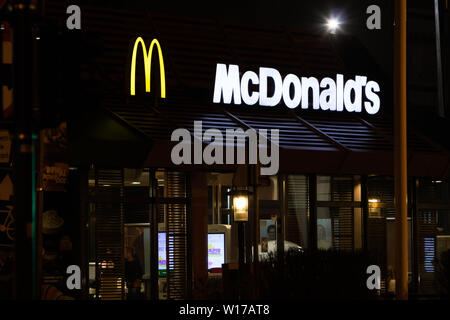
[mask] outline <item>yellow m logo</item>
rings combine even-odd
[[[146,50],[146,46],[144,40],[140,37],[138,37],[134,44],[131,63],[130,88],[130,95],[135,96],[136,68],[136,56],[139,45],[143,46],[142,47],[143,55],[144,59],[145,77],[145,84],[146,92],[150,92],[152,54],[155,44],[158,51],[160,70],[161,92],[161,98],[166,98],[165,77],[165,73],[164,64],[161,47],[157,39],[153,39],[150,45],[148,52]]]

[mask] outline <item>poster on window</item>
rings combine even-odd
[[[0,21],[2,25],[1,40],[2,43],[1,48],[1,62],[3,66],[3,81],[1,86],[1,90],[2,116],[4,119],[8,118],[12,118],[14,105],[13,102],[13,93],[11,71],[12,66],[13,62],[13,50],[12,33],[12,29],[10,25],[7,21]],[[4,1],[0,1],[4,3]]]
[[[8,130],[0,130],[0,163],[8,163],[10,162],[11,142],[11,138]]]
[[[15,219],[13,213],[13,205],[2,205],[0,208],[0,246],[12,246],[14,241],[15,233]]]
[[[9,174],[10,173],[6,173],[2,172],[1,174],[0,172],[0,201],[12,201],[13,191],[14,193],[12,180]]]
[[[66,191],[66,187],[68,176],[69,168],[68,164],[64,163],[55,163],[52,165],[48,165],[44,166],[43,177],[43,189],[47,191]]]
[[[43,134],[43,140],[46,146],[46,148],[49,148],[54,147],[58,149],[66,149],[68,145],[67,134],[67,123],[65,122],[61,122],[57,127],[53,128],[47,128],[42,130]]]

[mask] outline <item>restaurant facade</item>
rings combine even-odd
[[[47,175],[38,200],[43,231],[39,241],[44,253],[39,262],[39,285],[55,286],[66,295],[82,299],[120,300],[131,299],[204,299],[258,297],[257,291],[245,296],[240,290],[247,277],[253,279],[252,288],[264,275],[261,266],[271,261],[284,265],[294,261],[280,253],[335,252],[345,255],[368,255],[381,269],[381,284],[374,297],[391,297],[395,288],[395,220],[393,162],[393,107],[392,82],[369,60],[359,70],[345,63],[344,52],[338,49],[339,35],[261,26],[211,19],[189,18],[136,10],[83,6],[81,31],[65,31],[66,4],[47,0],[42,14],[51,27],[41,37],[44,42],[46,35],[61,47],[47,61],[48,65],[63,55],[76,66],[63,75],[60,96],[64,109],[52,129],[42,130],[42,163]],[[408,267],[410,295],[434,296],[446,291],[441,282],[443,260],[450,247],[449,151],[446,147],[408,123]],[[81,289],[69,292],[65,287],[64,263],[80,265],[82,275]],[[49,214],[65,222],[64,231],[44,232]],[[360,264],[361,274],[359,286],[366,286],[368,265]],[[61,252],[71,252],[54,264],[51,255],[61,257]],[[237,212],[244,212],[243,222]]]

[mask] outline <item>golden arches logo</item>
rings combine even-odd
[[[158,55],[160,68],[161,97],[161,98],[165,98],[166,94],[165,73],[163,57],[161,47],[157,39],[153,39],[147,53],[145,43],[142,37],[138,37],[135,41],[132,54],[131,66],[130,83],[130,95],[135,96],[136,68],[136,56],[139,45],[141,45],[143,53],[145,73],[145,91],[150,93],[151,83],[151,64],[153,49],[155,45],[158,51]]]

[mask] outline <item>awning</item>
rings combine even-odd
[[[170,157],[171,150],[175,143],[170,141],[172,131],[178,128],[186,128],[193,134],[194,121],[202,121],[203,131],[214,128],[224,131],[228,128],[258,129],[280,129],[279,143],[280,151],[280,173],[362,174],[393,174],[393,139],[392,120],[380,119],[370,120],[355,116],[333,114],[333,116],[308,114],[278,110],[263,111],[247,107],[237,107],[219,108],[215,105],[175,104],[177,105],[161,104],[157,108],[140,104],[118,104],[108,103],[103,106],[120,120],[144,134],[154,143],[145,163],[148,167],[179,167],[172,164]],[[413,176],[448,177],[449,153],[446,149],[409,126],[408,131],[408,175]],[[227,166],[218,166],[214,169],[223,169]]]

